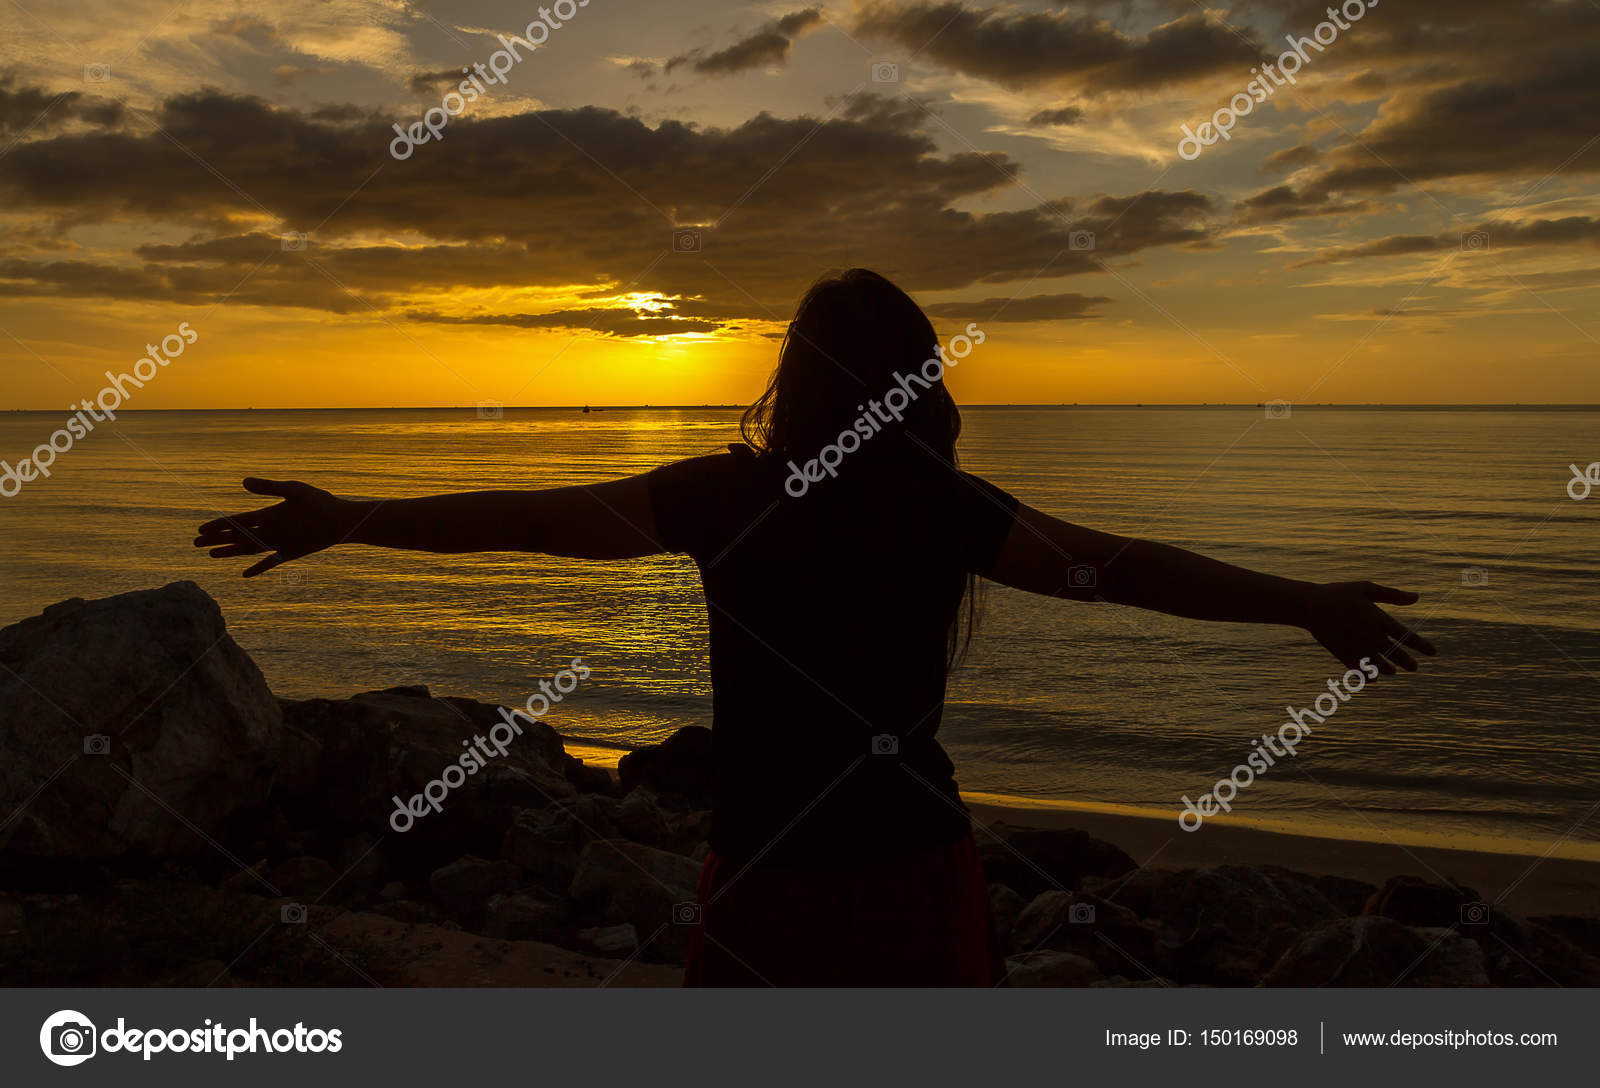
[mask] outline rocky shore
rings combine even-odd
[[[0,634],[0,985],[677,985],[695,921],[694,891],[709,825],[709,731],[686,727],[661,746],[626,755],[616,772],[575,759],[549,725],[521,717],[519,737],[409,822],[391,817],[508,717],[500,707],[405,686],[338,699],[280,700],[227,632],[218,605],[192,582],[104,599],[64,601]],[[1010,955],[1011,985],[1530,986],[1600,984],[1600,920],[1575,916],[1518,917],[1483,905],[1475,889],[1399,876],[1381,886],[1267,865],[1141,869],[1125,851],[1080,831],[998,825],[979,833],[997,924]]]

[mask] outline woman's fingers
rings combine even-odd
[[[242,576],[246,578],[253,577],[272,569],[286,561],[281,555],[275,553],[244,570]]]
[[[270,495],[286,499],[303,497],[318,490],[300,481],[277,481],[247,476],[242,482],[245,489],[257,494]]]
[[[1420,598],[1419,594],[1369,582],[1363,585],[1368,597],[1371,601],[1400,605],[1408,605],[1416,603]]]
[[[202,524],[198,531],[203,534],[210,532],[224,530],[238,530],[261,522],[266,514],[274,508],[269,507],[213,519]]]
[[[1397,644],[1393,644],[1385,653],[1385,657],[1396,666],[1409,672],[1416,672],[1418,667],[1414,658]]]
[[[1429,656],[1436,656],[1437,648],[1427,639],[1385,613],[1385,630],[1397,643]]]
[[[210,549],[209,555],[214,558],[230,558],[238,556],[260,554],[267,550],[265,546],[253,543],[234,543]]]

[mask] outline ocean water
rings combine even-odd
[[[1373,683],[1235,801],[1235,820],[1307,832],[1600,857],[1600,536],[1600,490],[1581,503],[1568,496],[1569,465],[1600,461],[1600,412],[1579,410],[1425,410],[1295,409],[1287,420],[1246,408],[966,409],[962,463],[1048,513],[1109,531],[1151,537],[1280,574],[1322,580],[1368,578],[1422,592],[1422,603],[1404,610],[1442,650],[1419,674]],[[395,497],[479,488],[552,486],[605,479],[717,449],[737,437],[737,410],[510,410],[494,421],[467,410],[128,412],[63,453],[51,475],[0,501],[0,622],[13,622],[67,596],[93,597],[193,578],[221,602],[231,630],[281,696],[341,696],[402,683],[427,683],[436,693],[515,703],[577,655],[594,675],[546,719],[565,734],[602,749],[656,742],[684,724],[710,724],[705,610],[693,564],[678,556],[599,564],[521,555],[433,556],[344,547],[245,582],[240,561],[211,561],[189,544],[199,521],[264,504],[238,488],[243,475],[303,479],[341,494]],[[991,585],[974,650],[952,680],[942,735],[964,790],[1032,801],[1177,814],[1180,795],[1200,796],[1248,755],[1253,741],[1344,671],[1304,636],[1284,629],[1202,624],[1129,609],[1049,600]],[[15,463],[63,422],[55,412],[0,415],[0,458]]]

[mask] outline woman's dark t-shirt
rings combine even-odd
[[[791,470],[738,444],[725,453],[681,461],[650,473],[650,496],[659,537],[667,550],[688,553],[700,569],[708,603],[717,791],[710,845],[726,858],[778,866],[824,868],[906,855],[957,837],[971,828],[948,758],[935,738],[943,707],[949,636],[969,574],[987,572],[1013,522],[1018,502],[1003,491],[914,447],[862,450],[797,497],[784,489]]]

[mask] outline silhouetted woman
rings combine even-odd
[[[303,483],[246,479],[246,489],[284,502],[202,526],[197,543],[219,558],[273,552],[243,572],[248,577],[338,543],[353,543],[445,553],[514,550],[609,561],[682,551],[700,567],[709,612],[716,790],[711,846],[700,883],[701,918],[687,974],[689,985],[994,985],[1003,978],[985,880],[950,761],[937,741],[948,671],[972,632],[978,576],[1047,596],[1139,606],[1189,618],[1302,626],[1348,668],[1367,656],[1385,673],[1417,667],[1410,653],[1434,650],[1374,603],[1413,604],[1416,595],[1363,582],[1313,584],[1265,575],[1169,546],[1090,530],[1048,517],[955,465],[960,416],[941,378],[969,349],[961,336],[942,349],[930,322],[908,295],[874,272],[856,269],[819,280],[800,302],[768,386],[743,419],[744,444],[601,485],[532,491],[488,491],[402,500],[346,501]]]

